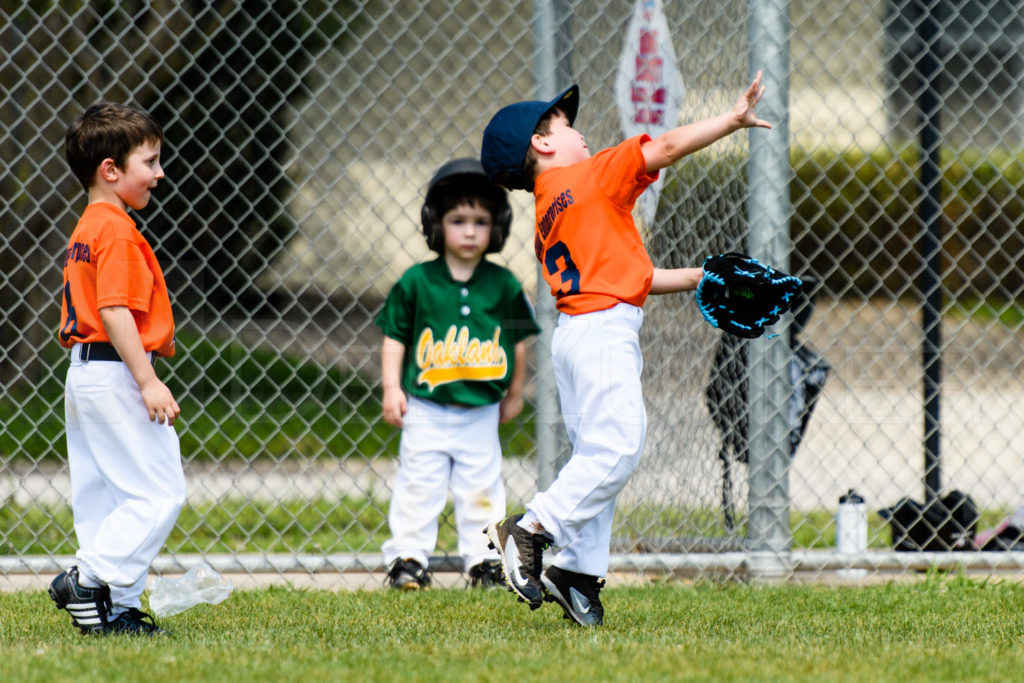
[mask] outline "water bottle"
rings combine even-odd
[[[867,549],[867,511],[864,499],[850,488],[847,493],[840,497],[836,520],[836,546],[838,555],[859,555],[865,553]],[[867,568],[844,568],[837,571],[839,577],[845,579],[860,579],[867,575]]]
[[[151,584],[149,605],[155,615],[159,617],[175,615],[201,603],[216,604],[226,599],[234,589],[232,583],[224,578],[204,561],[188,570],[181,578],[157,577]]]

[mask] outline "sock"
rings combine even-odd
[[[78,574],[78,584],[83,587],[90,588],[100,588],[103,584],[94,579],[80,570]]]
[[[532,512],[527,511],[517,523],[518,526],[532,533],[550,536],[544,529],[540,522]]]

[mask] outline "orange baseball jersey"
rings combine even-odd
[[[642,135],[627,140],[588,159],[568,166],[546,170],[537,177],[534,190],[536,211],[535,250],[560,312],[578,314],[607,309],[621,302],[642,306],[649,292],[653,275],[653,265],[641,239],[631,213],[634,203],[645,188],[657,178],[657,173],[648,174],[640,146],[651,137]]]
[[[61,344],[69,348],[75,343],[110,342],[99,315],[99,308],[114,306],[126,306],[132,311],[145,351],[154,351],[161,356],[174,356],[174,322],[165,280],[152,248],[125,211],[111,203],[99,202],[87,206],[73,231],[64,258],[61,324],[58,335]]]

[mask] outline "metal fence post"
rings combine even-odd
[[[943,211],[942,206],[942,172],[940,159],[942,102],[939,85],[942,79],[941,46],[938,41],[941,26],[935,10],[922,4],[912,6],[917,12],[915,66],[922,87],[916,99],[920,120],[920,203],[918,209],[921,233],[919,249],[922,265],[919,281],[922,299],[922,362],[924,418],[924,499],[927,505],[935,504],[941,494],[941,397],[943,364],[942,357],[942,307],[943,303],[942,268]]]
[[[548,293],[548,287],[538,263],[536,273],[537,291],[536,316],[542,331],[536,342],[537,393],[536,410],[537,490],[545,490],[554,480],[566,454],[560,453],[562,442],[560,438],[560,412],[551,359],[551,335],[558,317],[553,298]],[[571,67],[571,41],[568,34],[569,8],[565,0],[547,0],[535,3],[533,21],[536,44],[535,79],[538,99],[546,99],[554,96],[558,88],[567,87],[572,78]]]
[[[748,528],[749,570],[753,580],[777,580],[790,573],[789,484],[788,422],[786,408],[791,390],[788,370],[789,352],[784,333],[776,338],[757,338],[750,346],[750,400],[749,523]],[[754,256],[787,272],[790,247],[788,190],[790,174],[788,148],[788,3],[784,0],[754,0],[749,7],[750,72],[763,71],[766,94],[758,106],[759,115],[773,124],[773,131],[751,129],[748,170],[750,193],[748,201],[749,247]]]

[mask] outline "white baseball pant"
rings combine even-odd
[[[446,503],[449,487],[452,493],[458,541],[458,553],[463,558],[466,570],[485,559],[498,559],[497,552],[488,548],[488,539],[482,531],[487,525],[504,517],[506,500],[501,471],[501,451],[498,433],[499,403],[473,407],[443,405],[410,396],[403,424],[399,452],[399,471],[393,488],[389,512],[389,524],[392,537],[381,546],[384,558],[388,564],[399,558],[412,559],[426,567],[437,542],[439,517]]]
[[[645,441],[646,415],[641,386],[642,359],[638,334],[643,318],[642,308],[623,303],[606,310],[577,315],[560,314],[552,339],[552,359],[561,408],[572,450],[571,456],[548,489],[535,495],[525,508],[553,538],[558,551],[552,563],[561,568],[594,576],[603,576],[607,573],[611,534],[616,498],[638,465]]]
[[[145,588],[149,567],[168,537],[185,502],[186,490],[178,437],[173,426],[151,422],[137,384],[124,363],[115,361],[80,361],[81,345],[74,345],[66,381],[65,408],[68,457],[72,492],[72,508],[79,547],[77,558],[80,574],[110,586],[113,614],[141,605],[140,597]]]

